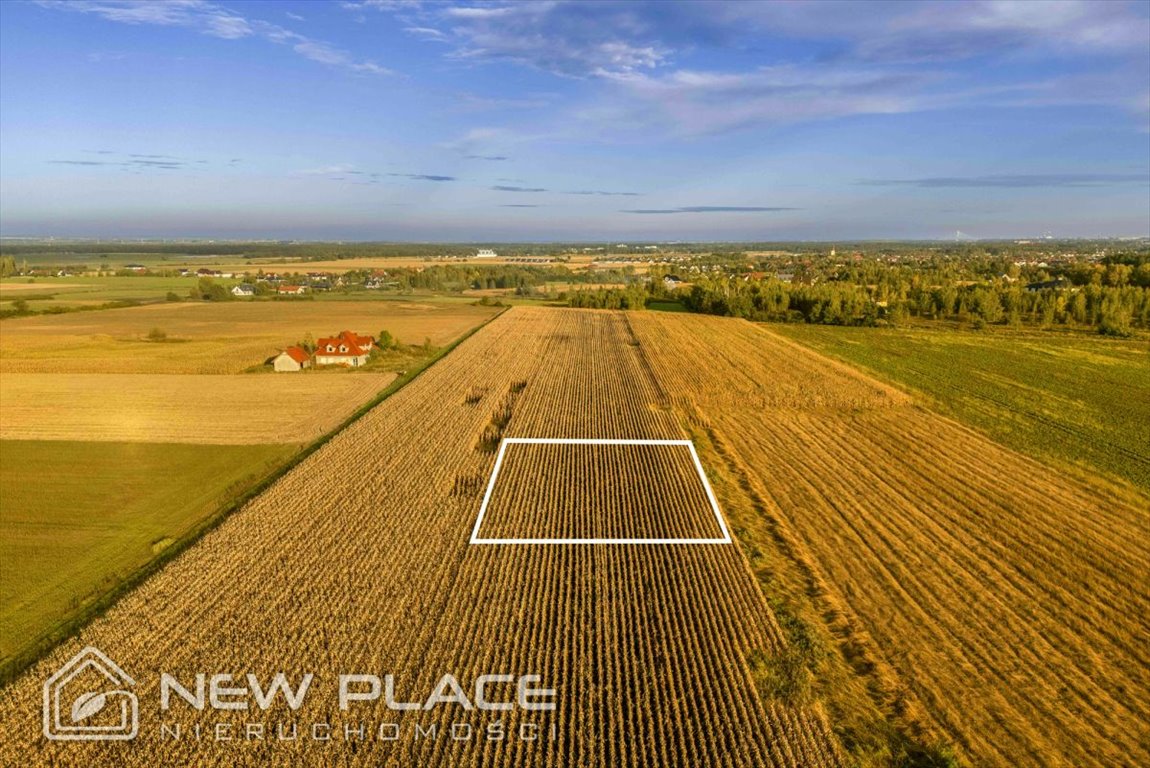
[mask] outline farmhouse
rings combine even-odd
[[[374,342],[372,336],[362,336],[346,330],[334,337],[322,338],[318,340],[313,360],[316,365],[341,365],[354,367],[366,364]]]
[[[241,297],[251,297],[255,295],[254,287],[249,284],[241,284],[233,287],[231,291],[234,296]]]
[[[278,372],[283,372],[298,371],[310,367],[312,363],[310,354],[303,348],[297,346],[293,346],[285,349],[278,355],[274,358],[273,363],[274,370]]]
[[[277,288],[277,293],[281,295],[303,295],[307,290],[307,286],[293,285],[279,285]]]
[[[666,275],[663,280],[665,289],[674,290],[684,284],[682,278],[677,275]]]

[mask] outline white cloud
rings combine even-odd
[[[40,6],[59,10],[91,14],[112,22],[127,24],[178,27],[191,29],[210,36],[229,40],[258,37],[272,43],[290,45],[295,52],[310,60],[327,65],[370,74],[391,74],[391,70],[370,61],[361,61],[344,51],[328,43],[310,38],[265,21],[246,18],[224,7],[206,0],[75,0],[69,3],[56,0],[39,0]]]
[[[44,7],[97,15],[109,21],[137,25],[175,26],[196,29],[205,34],[226,39],[235,39],[250,36],[252,31],[244,18],[226,9],[204,0],[75,0],[69,3],[58,0],[40,0],[39,4]]]
[[[594,124],[608,131],[644,133],[655,131],[689,137],[713,134],[755,125],[790,123],[860,114],[886,114],[916,111],[930,103],[927,88],[939,78],[926,72],[912,74],[877,70],[846,70],[842,68],[781,66],[740,73],[681,70],[658,76],[635,74],[612,77],[613,89],[604,97],[575,111],[581,125]]]

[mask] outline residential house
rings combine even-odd
[[[313,360],[316,365],[341,365],[355,367],[366,364],[374,343],[373,336],[362,336],[346,330],[334,337],[322,338],[317,341],[316,349]]]
[[[240,284],[233,287],[231,291],[234,296],[241,297],[251,297],[255,295],[254,285],[246,284]]]
[[[674,290],[686,283],[682,279],[682,278],[676,275],[666,275],[663,279],[664,287],[668,290]]]
[[[300,285],[279,285],[277,288],[277,293],[281,295],[302,295],[306,293],[308,287]]]
[[[496,258],[497,256],[496,252],[491,249],[479,249],[477,255],[476,253],[476,258]]]
[[[304,348],[297,346],[293,346],[285,349],[278,355],[274,358],[273,363],[274,371],[281,372],[299,371],[312,365],[311,355]]]

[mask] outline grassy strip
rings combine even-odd
[[[476,333],[501,315],[501,311],[478,325],[392,381],[385,389],[355,411],[330,432],[315,440],[251,486],[233,491],[217,511],[160,551],[154,558],[74,614],[61,621],[0,665],[0,691],[14,680],[23,672],[48,654],[58,645],[76,634],[115,605],[119,600],[156,573],[236,512],[325,445],[341,432],[409,383]]]

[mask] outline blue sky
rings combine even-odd
[[[1150,2],[680,2],[422,2],[415,0],[344,2],[125,2],[0,2],[0,233],[8,236],[193,237],[405,240],[747,240],[953,237],[956,229],[974,237],[1150,235]]]

